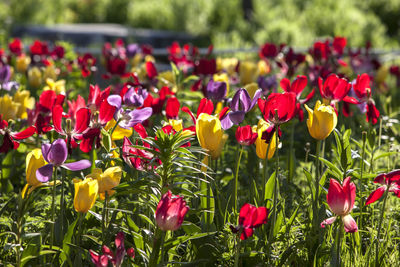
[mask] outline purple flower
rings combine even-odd
[[[230,106],[231,111],[226,114],[221,120],[222,128],[226,130],[230,128],[234,125],[240,124],[244,119],[245,114],[250,111],[254,107],[261,95],[262,90],[258,89],[255,93],[252,100],[246,89],[240,88],[236,93],[231,101]]]
[[[13,89],[18,90],[20,84],[14,81],[10,81],[11,75],[11,70],[10,66],[6,65],[2,65],[4,66],[0,67],[0,89],[7,90],[5,91],[10,91]]]
[[[206,90],[206,97],[216,102],[218,102],[224,99],[225,96],[227,91],[227,86],[225,82],[213,81],[215,80],[211,79],[208,84]]]
[[[61,139],[57,139],[51,144],[42,144],[42,153],[44,158],[49,164],[45,165],[37,170],[36,173],[37,179],[41,182],[46,182],[50,180],[53,172],[53,167],[57,167],[59,166],[72,171],[76,171],[86,169],[90,167],[91,165],[90,161],[86,160],[82,160],[70,163],[63,163],[66,161],[68,153],[67,144],[66,146],[65,140]]]
[[[275,92],[278,86],[277,78],[275,75],[271,75],[273,76],[265,77],[260,76],[257,81],[259,87],[262,89],[263,93],[264,96],[269,95],[267,94],[271,91]]]
[[[127,56],[130,58],[134,57],[138,52],[139,52],[140,48],[138,44],[132,43],[134,44],[131,44],[127,45],[126,50]]]
[[[141,107],[143,104],[145,99],[147,98],[148,94],[147,90],[140,87],[139,87],[137,91],[136,92],[135,88],[131,88],[125,93],[124,98],[124,103],[128,106]]]
[[[126,129],[129,129],[139,123],[141,123],[149,118],[152,114],[152,108],[150,107],[145,107],[147,108],[131,110],[127,109],[124,110],[122,109],[119,111],[117,116],[116,121],[119,121],[119,126]]]

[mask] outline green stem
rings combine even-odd
[[[273,204],[273,213],[272,222],[271,226],[270,233],[269,243],[271,243],[273,237],[276,221],[278,209],[277,208],[277,204],[278,184],[279,164],[279,144],[278,133],[279,129],[277,129],[276,132],[276,136],[275,141],[276,139],[276,143],[275,160],[276,158],[275,167],[275,175],[274,179],[275,179],[274,185]]]
[[[295,125],[296,127],[295,122],[292,122],[292,126],[290,138],[289,158],[288,163],[288,181],[291,182],[293,177],[293,173],[291,167],[293,163],[292,164],[293,156],[292,158],[294,143],[294,139]]]
[[[102,243],[104,246],[106,233],[105,231],[107,220],[106,220],[108,205],[108,195],[106,190],[105,195],[105,197],[103,205],[102,222]]]
[[[164,266],[164,260],[165,254],[164,256],[165,251],[164,244],[165,242],[166,232],[163,232],[162,236],[161,237],[161,256],[160,265],[163,266]]]
[[[51,217],[52,223],[50,237],[50,248],[51,250],[54,243],[54,239],[55,221],[55,206],[56,190],[57,182],[56,184],[57,178],[57,167],[55,167],[53,174],[53,187],[52,202]]]
[[[340,217],[340,219],[339,222],[337,226],[336,233],[336,266],[341,266],[340,262],[341,244],[342,239],[341,241],[342,234],[343,224]]]
[[[380,214],[380,218],[378,227],[378,231],[376,240],[375,257],[375,267],[381,266],[379,264],[379,251],[380,235],[381,229],[385,211],[386,204],[390,187],[390,185],[387,185],[387,187],[385,191],[384,200],[383,204],[382,205],[382,209]]]
[[[262,192],[261,199],[260,203],[264,203],[265,201],[265,189],[267,181],[267,166],[268,156],[270,148],[270,144],[272,140],[271,138],[271,141],[268,143],[265,157],[263,167],[263,177]]]
[[[237,234],[235,240],[236,240],[235,244],[236,242],[236,251],[235,258],[234,267],[238,267],[239,266],[240,256],[240,244],[241,246],[240,239],[240,234],[241,233]]]
[[[363,140],[362,149],[362,154],[360,170],[360,175],[359,184],[358,184],[361,196],[360,210],[360,214],[359,218],[358,223],[359,228],[362,229],[362,220],[363,214],[364,200],[362,196],[363,191],[362,182],[364,170],[365,151],[366,147],[366,142],[367,134],[364,130],[364,132],[362,132],[362,142]]]
[[[152,252],[150,256],[149,265],[150,267],[154,267],[157,266],[159,256],[160,252],[161,242],[163,237],[162,236],[166,234],[161,230],[158,228],[157,227],[155,234],[155,236],[153,242],[153,247]]]
[[[78,232],[76,236],[76,245],[79,246],[80,246],[81,241],[82,227],[82,221],[83,221],[85,216],[83,216],[87,214],[85,213],[78,212],[78,226],[79,227],[75,228],[75,234],[77,230]]]
[[[241,146],[237,163],[235,175],[235,183],[234,200],[234,207],[235,217],[237,217],[237,213],[238,207],[237,203],[238,201],[238,180],[240,164],[243,152],[243,146]]]
[[[64,169],[62,170],[61,171],[62,177],[61,186],[61,190],[60,207],[60,218],[61,232],[61,236],[64,236],[64,208],[65,204],[64,191],[64,186],[66,175],[66,170]]]
[[[316,169],[315,188],[314,211],[313,217],[314,219],[314,229],[318,229],[319,215],[318,217],[319,205],[319,193],[320,173],[320,159],[319,161],[321,146],[321,141],[319,140],[317,140],[316,149],[316,163],[315,161]]]

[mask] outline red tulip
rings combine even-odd
[[[235,233],[241,230],[241,237],[240,235],[241,240],[245,240],[253,235],[254,229],[259,227],[263,224],[266,224],[268,216],[269,210],[265,207],[256,207],[250,204],[246,203],[242,206],[239,215],[239,226],[235,228],[231,226],[231,230]]]
[[[332,224],[338,216],[340,216],[343,222],[346,232],[352,233],[357,231],[358,227],[354,219],[350,214],[353,208],[355,200],[356,194],[356,188],[354,184],[350,182],[351,177],[347,177],[344,181],[342,186],[337,180],[333,179],[330,180],[330,185],[328,191],[327,198],[327,202],[330,208],[337,216],[329,218],[325,220],[320,224],[323,229],[326,225]]]
[[[178,118],[179,111],[180,109],[180,105],[179,100],[175,97],[170,97],[172,98],[168,98],[166,106],[166,115],[167,119],[174,119]]]
[[[11,132],[11,131],[8,127],[8,122],[2,119],[3,114],[0,114],[0,133],[3,137],[3,142],[0,146],[0,153],[7,153],[11,150],[13,149],[17,149],[19,147],[19,143],[14,140],[18,140],[25,139],[31,136],[36,132],[36,128],[33,126],[31,126],[20,132]]]
[[[342,55],[345,47],[347,43],[347,41],[345,37],[335,37],[332,44],[334,50],[338,55]]]
[[[20,39],[16,38],[10,43],[9,44],[9,49],[13,54],[18,56],[21,55],[23,49],[23,45]]]
[[[330,74],[324,82],[320,76],[318,81],[320,94],[325,99],[330,102],[334,102],[343,101],[355,104],[358,104],[358,102],[355,98],[347,96],[348,93],[351,88],[351,84],[347,80],[343,78],[339,78],[336,74]]]
[[[259,51],[259,56],[261,59],[268,58],[274,58],[278,55],[279,51],[277,46],[275,44],[269,43],[264,43],[266,44],[262,45]]]
[[[359,103],[366,103],[366,118],[367,122],[371,122],[372,124],[376,124],[380,115],[380,111],[376,108],[374,100],[372,98],[372,94],[370,84],[370,78],[368,74],[365,73],[361,75],[358,75],[356,81],[353,86],[353,89],[359,100]]]
[[[147,75],[150,79],[154,79],[158,74],[157,70],[153,62],[149,61],[147,61],[145,67],[146,67],[146,71]]]
[[[272,124],[264,133],[263,139],[268,143],[272,137],[274,132],[277,130],[279,138],[281,135],[280,127],[279,129],[280,124],[284,123],[292,119],[296,113],[296,97],[295,93],[292,92],[288,93],[271,93],[266,100],[258,99],[258,105],[260,109],[263,114],[265,120],[271,124]]]
[[[174,231],[179,229],[189,208],[186,204],[182,197],[172,195],[170,190],[163,195],[157,207],[155,215],[157,224],[161,230],[165,231],[169,230]]]
[[[393,192],[399,199],[400,197],[400,170],[395,170],[393,171],[388,173],[384,173],[379,175],[374,179],[374,183],[378,183],[383,185],[372,192],[367,199],[365,205],[368,205],[375,202],[382,197],[384,193],[387,189],[388,186],[389,188],[389,192]]]
[[[246,145],[248,146],[254,143],[256,140],[258,136],[258,134],[257,133],[252,131],[252,127],[249,125],[247,125],[243,127],[238,127],[236,131],[236,138],[240,145]]]

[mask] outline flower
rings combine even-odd
[[[235,134],[236,138],[240,145],[246,145],[248,146],[254,143],[258,137],[258,136],[257,132],[253,132],[252,129],[253,128],[249,125],[247,125],[243,127],[238,127]]]
[[[222,101],[226,95],[227,91],[227,86],[226,82],[218,81],[214,81],[212,78],[208,83],[206,88],[206,92],[205,93],[206,97],[216,102]]]
[[[53,167],[59,166],[72,171],[76,171],[86,169],[90,167],[91,165],[90,161],[86,160],[82,160],[70,163],[63,163],[66,161],[68,153],[67,146],[63,139],[57,139],[51,144],[42,144],[42,153],[44,158],[48,164],[38,169],[36,172],[37,179],[41,182],[45,182],[49,181],[52,175],[53,171]]]
[[[18,140],[25,139],[31,136],[36,132],[36,128],[33,126],[31,126],[25,129],[20,132],[12,132],[8,125],[8,122],[2,119],[3,115],[1,113],[0,115],[0,133],[3,137],[3,142],[0,146],[0,153],[7,153],[12,149],[16,149],[19,147],[19,143],[14,140],[14,139]]]
[[[376,108],[374,100],[372,98],[372,92],[370,86],[370,78],[368,74],[365,73],[361,75],[358,75],[356,81],[353,85],[353,89],[359,100],[359,104],[364,104],[366,108],[366,118],[367,122],[371,122],[372,124],[376,124],[380,115],[380,111]]]
[[[219,157],[223,147],[228,137],[224,132],[220,120],[216,117],[210,115],[206,113],[201,113],[198,118],[196,122],[196,132],[199,143],[202,148],[206,149],[213,159],[217,159]]]
[[[344,178],[343,187],[340,183],[334,179],[330,179],[330,185],[328,191],[327,198],[327,202],[329,206],[333,213],[337,215],[332,217],[325,220],[320,224],[323,229],[326,225],[332,224],[338,216],[340,216],[343,222],[346,232],[352,233],[358,231],[358,227],[354,219],[350,214],[353,208],[355,200],[356,194],[356,188],[354,183],[350,182],[350,177]]]
[[[143,106],[144,102],[144,100],[148,97],[148,93],[147,90],[140,87],[138,88],[132,88],[132,87],[124,94],[123,98],[125,105],[133,107],[139,107]]]
[[[42,185],[42,183],[41,182],[37,180],[36,174],[36,170],[46,164],[42,154],[41,149],[37,148],[27,154],[26,159],[26,176],[27,184],[24,188],[22,192],[23,199],[25,197],[28,187],[31,186],[31,187],[28,192],[28,194],[34,190],[36,188]]]
[[[10,42],[8,47],[9,47],[10,52],[14,54],[15,55],[19,55],[21,54],[23,49],[23,45],[20,39],[18,38],[14,38],[12,42]]]
[[[254,94],[253,100],[250,96],[246,89],[240,88],[235,94],[230,104],[231,111],[227,113],[222,117],[221,121],[223,129],[228,129],[234,125],[241,123],[244,119],[245,114],[251,111],[257,102],[261,95],[261,89],[258,89]]]
[[[147,75],[150,80],[151,80],[157,77],[158,73],[154,63],[151,61],[147,61],[145,66]]]
[[[37,67],[33,67],[28,70],[28,82],[30,86],[34,88],[38,88],[42,83],[42,74],[39,68]]]
[[[28,68],[29,65],[31,61],[30,57],[27,56],[22,54],[16,58],[16,69],[18,72],[25,73]]]
[[[86,178],[92,178],[97,180],[99,185],[98,192],[100,196],[101,200],[105,198],[106,191],[108,196],[112,196],[114,192],[113,188],[119,185],[121,179],[122,173],[122,168],[118,166],[115,167],[112,167],[108,168],[103,172],[100,168],[95,168],[92,173],[86,176]]]
[[[156,222],[160,229],[164,231],[170,230],[173,231],[179,229],[189,208],[183,198],[178,195],[172,195],[171,191],[169,191],[163,195],[157,206],[155,216]]]
[[[313,138],[318,140],[322,140],[326,139],[337,125],[337,116],[335,111],[333,107],[329,105],[324,105],[318,100],[314,108],[314,111],[310,109],[306,104],[305,107],[308,112],[309,116],[307,122],[307,126],[310,134]]]
[[[324,82],[320,76],[318,81],[319,89],[321,95],[324,99],[324,103],[329,104],[332,102],[336,102],[343,101],[351,103],[356,104],[358,103],[356,99],[347,95],[351,88],[351,84],[347,80],[343,78],[339,78],[336,74],[330,74]]]
[[[243,85],[245,85],[256,81],[258,74],[258,68],[257,64],[251,61],[241,61],[239,65],[239,69],[240,83]]]
[[[166,115],[167,119],[174,119],[178,118],[178,114],[180,109],[180,105],[179,101],[176,97],[172,97],[167,99],[166,108],[165,107]]]
[[[117,267],[121,266],[124,258],[125,254],[128,254],[129,257],[134,258],[135,256],[134,249],[130,248],[125,251],[124,241],[125,237],[124,233],[123,232],[119,232],[116,236],[115,241],[116,250],[114,254],[109,247],[103,245],[102,250],[103,254],[101,255],[97,254],[97,253],[90,249],[89,251],[91,258],[92,262],[97,266],[95,267],[107,267],[108,265],[108,260],[110,259],[113,266]]]
[[[230,87],[228,74],[226,73],[223,73],[219,74],[214,74],[212,80],[215,82],[220,82],[225,84],[226,88],[225,95],[223,97],[227,96],[229,93]]]
[[[99,184],[98,186],[98,181],[95,179],[89,178],[87,178],[83,180],[77,179],[73,179],[75,192],[74,197],[74,207],[77,212],[85,213],[92,208],[96,200],[98,192]]]
[[[400,198],[400,170],[395,170],[393,171],[388,173],[384,173],[379,175],[374,179],[374,183],[378,183],[382,185],[382,186],[373,191],[369,196],[366,201],[366,205],[368,205],[375,202],[382,197],[384,193],[387,189],[388,186],[389,188],[389,192],[393,192],[396,196]]]
[[[30,92],[26,90],[21,90],[23,91],[16,91],[16,92],[13,98],[13,101],[20,104],[17,111],[17,114],[16,114],[18,118],[25,119],[28,117],[27,110],[28,109],[33,109],[35,104],[35,99],[32,97],[30,97]]]
[[[44,87],[43,90],[50,90],[54,91],[58,94],[64,93],[65,91],[65,80],[61,80],[55,81],[53,79],[49,78],[47,78],[46,81],[47,86]]]
[[[12,97],[11,97],[7,94],[6,94],[2,97],[0,97],[0,115],[1,113],[3,115],[3,119],[7,121],[11,119],[14,120],[18,119],[17,118],[18,111],[19,109],[21,104],[13,101]]]
[[[272,158],[275,152],[276,148],[276,133],[274,133],[270,141],[269,142],[270,144],[266,143],[262,138],[264,130],[265,132],[270,126],[271,125],[262,119],[260,119],[258,123],[258,125],[253,127],[254,129],[257,133],[257,138],[255,142],[256,148],[256,152],[257,156],[261,159],[265,159],[267,154],[268,146],[269,144],[268,159]]]
[[[244,240],[252,236],[255,228],[257,228],[267,223],[267,221],[269,210],[265,207],[256,207],[250,204],[246,203],[242,206],[239,215],[239,227],[231,227],[232,232],[236,233],[240,231],[240,240]]]

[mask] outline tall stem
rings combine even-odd
[[[317,140],[316,149],[316,163],[315,161],[316,168],[315,187],[315,191],[314,208],[315,208],[313,216],[314,220],[314,227],[317,227],[314,229],[318,229],[318,224],[319,220],[318,216],[319,206],[319,193],[320,173],[320,161],[319,159],[321,147],[321,141],[319,140]]]
[[[66,175],[66,171],[67,170],[63,169],[61,171],[62,177],[61,186],[61,190],[60,207],[60,218],[61,232],[61,236],[64,236],[64,201],[65,203],[64,194],[64,186]]]
[[[237,163],[235,175],[235,183],[234,200],[234,208],[235,216],[236,218],[238,207],[237,203],[238,201],[238,177],[240,165],[241,160],[243,152],[243,146],[241,146]]]
[[[163,237],[161,236],[166,234],[161,230],[158,228],[157,227],[155,234],[155,236],[153,242],[153,247],[152,252],[150,256],[149,265],[150,267],[154,267],[157,266],[159,256],[160,252],[161,242]]]
[[[51,217],[52,223],[50,237],[50,248],[51,250],[54,243],[54,239],[55,221],[55,206],[56,190],[57,182],[56,184],[57,176],[57,167],[55,167],[53,174],[53,187],[52,202],[52,206]]]
[[[336,266],[341,266],[340,262],[341,244],[342,239],[341,241],[342,234],[343,224],[340,218],[336,231],[336,262]]]
[[[240,239],[240,234],[241,233],[237,234],[235,240],[236,240],[235,244],[236,242],[236,251],[235,258],[234,267],[238,267],[239,266],[240,256],[240,244],[241,246]]]
[[[269,152],[272,139],[271,140],[269,143],[268,143],[265,157],[263,167],[263,175],[262,194],[260,203],[264,203],[265,199],[265,189],[267,181],[267,164]]]
[[[102,222],[102,244],[106,243],[105,242],[105,237],[106,233],[105,231],[107,220],[106,222],[106,217],[108,205],[108,195],[106,190],[105,195],[105,197],[103,205]]]
[[[390,187],[390,185],[387,185],[385,192],[384,200],[382,205],[382,209],[380,214],[380,218],[378,227],[378,231],[376,240],[375,257],[375,267],[378,267],[379,265],[379,250],[380,236],[381,228],[384,216],[386,204]]]
[[[361,196],[360,211],[359,222],[358,224],[360,229],[362,229],[362,220],[363,214],[364,200],[362,196],[363,189],[362,184],[363,175],[364,171],[364,164],[365,156],[366,142],[367,134],[364,130],[362,133],[362,143],[363,141],[362,148],[362,155],[360,167],[361,168],[360,171],[359,188]]]
[[[275,160],[276,158],[275,167],[275,175],[274,179],[275,179],[274,185],[273,204],[273,215],[272,222],[270,232],[269,244],[272,241],[274,230],[276,222],[277,214],[278,211],[277,206],[278,183],[279,161],[279,144],[278,135],[279,127],[276,131],[276,135],[275,137],[276,143]]]

